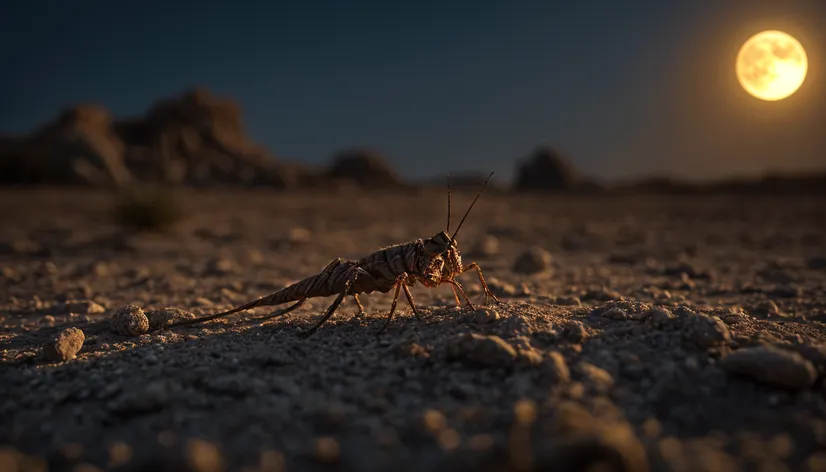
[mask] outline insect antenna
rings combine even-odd
[[[451,214],[451,195],[450,178],[448,172],[447,177],[447,225],[446,232],[448,233],[450,232]]]
[[[455,239],[456,235],[458,234],[459,230],[475,204],[478,199],[481,195],[493,174],[492,171],[486,180],[465,214],[456,229],[451,239]]]

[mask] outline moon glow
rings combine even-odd
[[[761,32],[748,39],[739,50],[736,61],[736,74],[740,84],[748,93],[757,98],[768,101],[777,101],[788,97],[797,91],[803,83],[807,74],[808,66],[808,60],[804,48],[795,38],[781,31],[771,30]]]

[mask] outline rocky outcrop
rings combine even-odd
[[[332,163],[327,172],[327,177],[336,180],[348,180],[364,187],[398,187],[402,185],[402,180],[390,166],[384,156],[373,150],[362,148],[345,149],[335,155]]]
[[[80,105],[64,111],[58,117],[29,136],[3,140],[0,144],[0,180],[7,182],[66,184],[89,183],[93,184],[116,183],[126,183],[130,178],[123,161],[124,143],[113,131],[111,117],[105,108],[95,105]]]
[[[95,105],[81,105],[61,113],[55,121],[27,137],[0,139],[0,169],[3,182],[66,184],[84,183],[98,185],[108,183],[123,184],[131,179],[178,184],[199,185],[219,183],[252,185],[257,184],[284,187],[297,180],[295,166],[278,167],[263,148],[253,143],[245,134],[240,106],[232,101],[216,97],[206,90],[197,88],[178,96],[162,100],[154,104],[145,115],[117,121],[113,120],[105,108]]]
[[[535,149],[528,158],[517,165],[516,178],[514,184],[515,190],[525,192],[557,192],[588,191],[596,189],[596,184],[590,180],[583,177],[574,169],[572,165],[555,150],[547,146],[540,146]]]

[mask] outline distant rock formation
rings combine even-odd
[[[113,131],[111,117],[105,108],[95,105],[80,105],[62,112],[57,118],[28,136],[0,140],[0,180],[7,182],[25,182],[59,184],[96,183],[126,183],[131,178],[123,163],[124,143]]]
[[[598,190],[599,186],[595,182],[580,175],[567,160],[562,157],[555,149],[547,146],[539,146],[523,161],[518,163],[514,187],[517,191],[528,192],[555,192],[588,191]]]
[[[341,151],[334,156],[332,163],[327,172],[327,176],[333,179],[349,180],[363,187],[398,187],[403,185],[401,178],[390,166],[385,158],[376,151],[364,148],[353,148]]]
[[[26,137],[0,140],[0,169],[3,180],[9,182],[70,184],[83,183],[99,185],[105,182],[119,184],[133,178],[138,180],[193,185],[220,183],[249,185],[256,184],[285,187],[294,179],[295,169],[281,169],[264,149],[251,142],[245,134],[239,105],[233,101],[217,98],[204,89],[196,88],[176,97],[159,101],[143,116],[113,121],[105,108],[95,105],[83,105],[65,111],[52,123]]]

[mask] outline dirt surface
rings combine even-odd
[[[450,288],[411,290],[424,318],[418,323],[402,297],[399,314],[381,336],[377,336],[393,294],[364,295],[366,315],[359,318],[351,298],[309,339],[296,336],[316,320],[333,299],[313,299],[287,316],[255,321],[272,311],[262,308],[201,325],[156,330],[139,336],[113,333],[108,319],[120,308],[135,304],[145,312],[172,306],[199,316],[258,298],[324,268],[334,258],[356,259],[382,246],[433,235],[445,228],[444,193],[310,195],[266,192],[187,192],[184,201],[191,215],[168,234],[128,234],[110,223],[111,194],[62,190],[4,190],[0,192],[0,323],[0,438],[1,470],[96,470],[326,470],[588,470],[666,471],[826,470],[826,203],[823,199],[751,197],[514,197],[485,194],[458,236],[465,261],[477,260],[503,305],[457,309]],[[477,277],[471,271],[460,278],[475,303],[482,301]],[[455,222],[473,196],[454,192]],[[120,333],[140,331],[147,325],[119,318]]]

